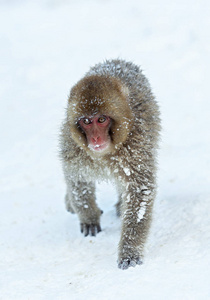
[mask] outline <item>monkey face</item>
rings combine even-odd
[[[87,140],[88,148],[93,151],[101,154],[105,152],[110,149],[109,148],[111,143],[111,139],[109,134],[109,130],[111,125],[111,119],[109,116],[97,114],[93,116],[84,117],[79,120],[79,125],[85,135]]]

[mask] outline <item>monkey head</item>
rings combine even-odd
[[[70,94],[67,113],[68,117],[69,126],[73,140],[88,153],[95,156],[102,155],[115,151],[117,148],[125,142],[132,127],[133,121],[133,115],[128,100],[128,90],[117,78],[93,75],[91,76],[86,76],[73,87]]]

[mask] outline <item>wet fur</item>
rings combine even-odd
[[[149,230],[152,214],[153,203],[156,193],[156,156],[160,127],[159,109],[147,80],[137,65],[121,60],[111,60],[95,66],[72,88],[68,102],[66,118],[62,126],[61,135],[61,155],[64,173],[67,185],[66,205],[68,210],[77,213],[81,224],[84,224],[87,235],[87,228],[91,228],[90,234],[96,234],[100,224],[101,211],[96,204],[95,193],[95,180],[112,179],[116,185],[119,192],[119,200],[117,206],[117,213],[122,217],[122,225],[121,238],[119,244],[118,264],[120,268],[124,269],[142,262],[144,244]],[[113,119],[110,131],[112,146],[109,152],[101,156],[96,155],[88,147],[86,138],[78,124],[79,117],[101,113],[109,116]]]

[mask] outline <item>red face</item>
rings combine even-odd
[[[88,146],[91,150],[99,152],[104,150],[108,148],[110,144],[110,142],[109,129],[111,124],[111,120],[109,116],[103,115],[98,114],[94,116],[81,118],[79,121],[79,124],[84,132],[85,132],[88,144]]]

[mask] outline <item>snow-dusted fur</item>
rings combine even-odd
[[[119,192],[119,201],[117,205],[117,213],[122,217],[122,231],[119,246],[118,264],[120,268],[125,269],[130,266],[134,266],[142,262],[144,244],[148,233],[156,190],[156,152],[160,128],[159,109],[150,88],[148,81],[139,68],[132,63],[121,60],[110,60],[95,66],[72,88],[68,103],[66,118],[63,124],[61,134],[61,154],[67,187],[66,204],[69,211],[77,213],[81,224],[81,230],[85,235],[89,234],[94,235],[100,231],[100,220],[101,212],[95,201],[95,180],[113,179]],[[114,120],[110,133],[112,141],[112,147],[109,152],[97,157],[89,148],[85,137],[78,125],[79,118],[96,113],[108,114]]]

